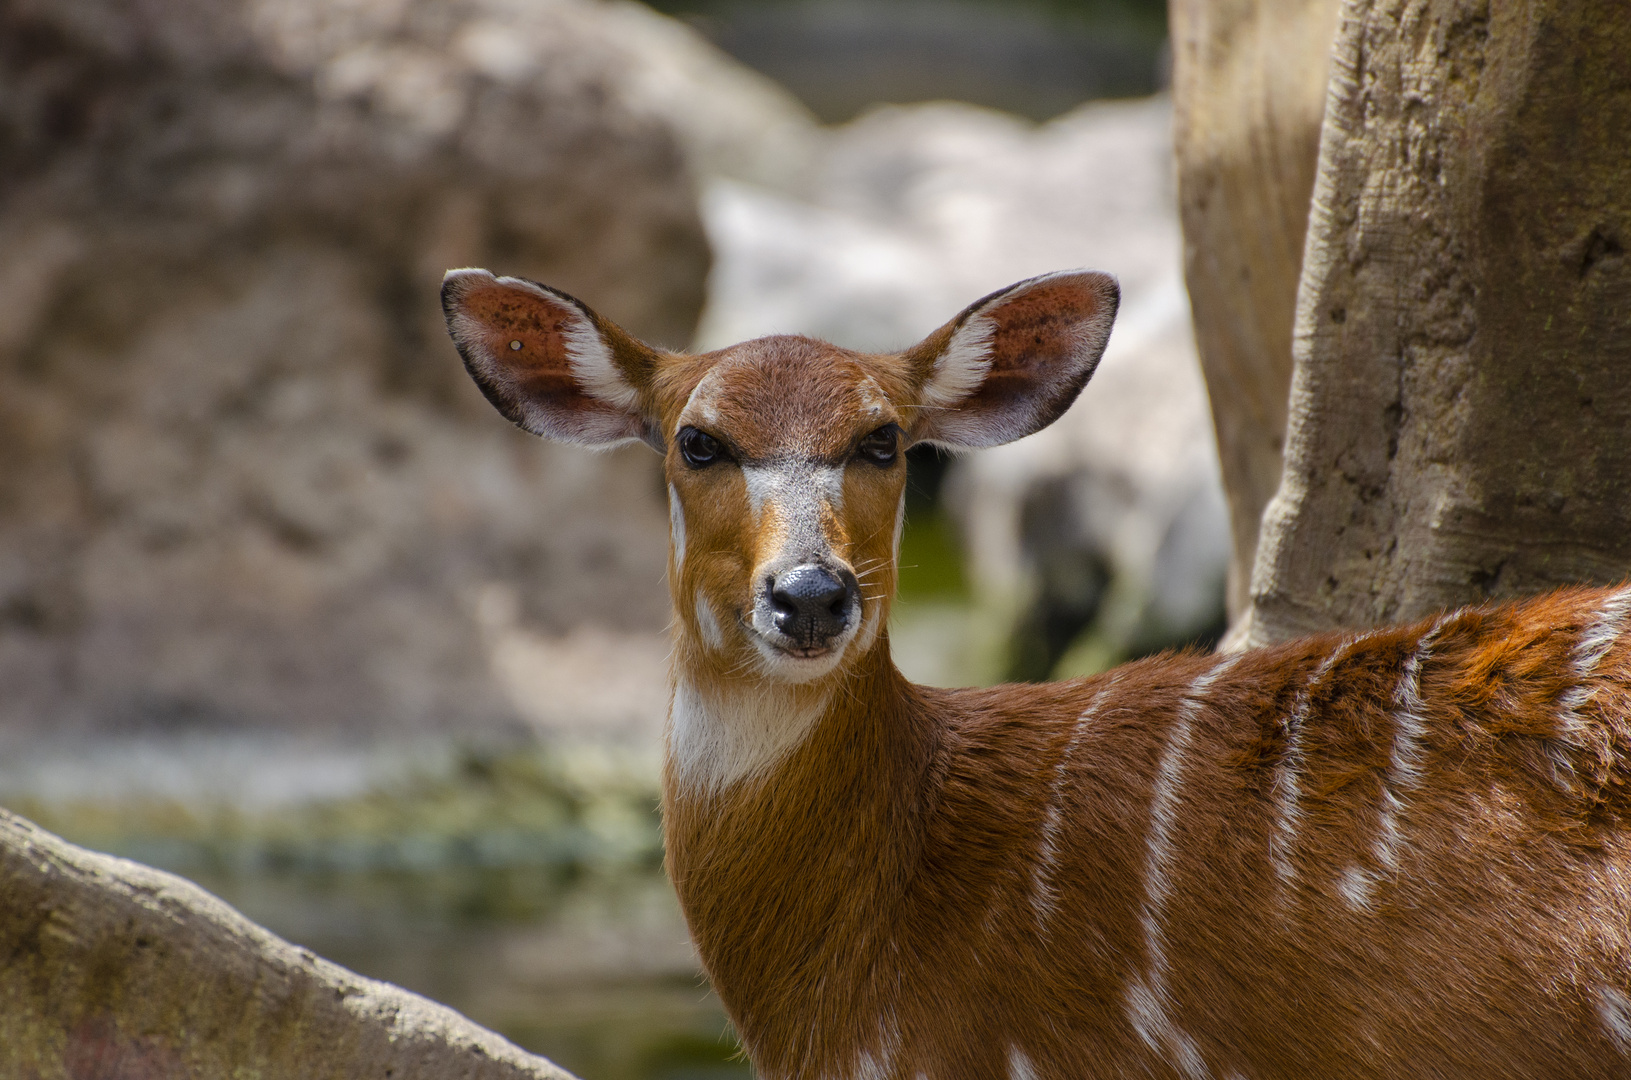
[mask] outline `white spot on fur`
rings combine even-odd
[[[1351,910],[1359,911],[1368,908],[1370,903],[1371,877],[1362,867],[1350,866],[1339,880],[1337,887]]]
[[[887,1017],[879,1021],[879,1034],[876,1046],[863,1049],[858,1055],[855,1070],[856,1080],[886,1080],[894,1074],[894,1062],[900,1048],[900,1038],[898,1030],[892,1018]]]
[[[771,682],[737,690],[728,696],[701,694],[682,674],[674,686],[667,736],[668,753],[676,779],[684,786],[712,794],[766,772],[803,742],[827,708],[826,696],[803,696]]]
[[[676,571],[683,569],[686,550],[686,527],[683,508],[675,487],[669,483],[668,493],[671,527],[671,540]]]
[[[1008,1074],[1009,1080],[1039,1080],[1039,1076],[1029,1058],[1023,1050],[1017,1046],[1011,1046],[1008,1055]]]
[[[695,601],[695,614],[699,632],[707,648],[717,652],[723,649],[725,644],[723,632],[710,603],[699,592]]]
[[[1057,892],[1054,881],[1058,857],[1058,840],[1062,819],[1062,803],[1070,762],[1086,728],[1114,686],[1114,679],[1098,692],[1076,720],[1053,774],[1048,804],[1043,817],[1037,859],[1033,867],[1031,887],[1032,907],[1039,930],[1045,934],[1048,923],[1056,912]]]
[[[1631,998],[1614,987],[1602,986],[1597,988],[1598,1012],[1605,1030],[1624,1053],[1631,1053]]]
[[[1127,990],[1128,1018],[1146,1045],[1193,1080],[1201,1080],[1209,1075],[1195,1042],[1173,1022],[1168,1012],[1167,985],[1168,964],[1162,930],[1164,911],[1171,889],[1168,876],[1173,858],[1173,836],[1182,807],[1180,796],[1184,758],[1188,752],[1194,725],[1211,686],[1244,654],[1228,655],[1195,679],[1183,696],[1159,764],[1151,805],[1151,819],[1144,876],[1145,894],[1140,920],[1144,935],[1147,968],[1142,978],[1134,979]]]
[[[1421,783],[1422,742],[1426,733],[1425,705],[1419,693],[1420,668],[1443,627],[1462,613],[1456,613],[1440,617],[1420,640],[1405,665],[1394,695],[1394,737],[1388,766],[1384,772],[1378,834],[1373,845],[1373,854],[1379,866],[1391,874],[1399,870],[1399,855],[1403,842],[1399,827],[1399,818],[1407,807],[1401,793],[1416,789]]]
[[[964,399],[982,384],[990,368],[996,323],[989,317],[976,313],[959,326],[934,363],[930,377],[922,389],[920,396],[922,404],[931,407],[948,407]]]

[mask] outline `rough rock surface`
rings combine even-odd
[[[686,345],[700,307],[708,256],[683,142],[752,175],[755,165],[719,130],[676,131],[672,89],[706,68],[705,47],[634,5],[490,0],[235,0],[225,3],[7,0],[0,9],[0,558],[0,731],[219,730],[248,726],[484,732],[521,722],[477,610],[491,588],[512,596],[516,627],[546,637],[587,621],[613,632],[659,632],[666,618],[665,524],[653,456],[641,449],[595,457],[508,430],[468,383],[443,332],[435,291],[445,267],[482,263],[566,287],[651,341]],[[675,32],[690,54],[650,57]]]
[[[1295,308],[1339,0],[1175,0],[1170,6],[1173,53],[1174,142],[1178,174],[1178,198],[1185,240],[1186,277],[1202,367],[1205,372],[1229,506],[1234,550],[1229,573],[1229,610],[1235,616],[1245,610],[1262,511],[1279,485],[1292,364],[1291,345]]]
[[[0,810],[0,956],[0,1075],[31,1080],[210,1080],[231,1075],[294,1080],[391,1077],[395,1080],[570,1080],[569,1074],[445,1008],[396,987],[364,979],[273,936],[207,893],[181,879],[131,862],[79,849]]]
[[[1631,190],[1631,67],[1631,22],[1611,0],[1347,0],[1337,40],[1296,322],[1295,363],[1284,477],[1265,519],[1253,576],[1250,642],[1265,642],[1309,631],[1417,618],[1434,610],[1581,581],[1616,582],[1631,572]]]
[[[832,132],[801,194],[730,182],[710,184],[703,204],[716,259],[699,337],[704,348],[772,332],[803,332],[862,350],[908,346],[990,290],[1034,274],[1080,265],[1113,271],[1122,283],[1122,309],[1101,369],[1076,405],[1046,432],[1011,446],[982,451],[954,463],[946,484],[968,551],[983,626],[1005,624],[1022,608],[1076,607],[1074,630],[1093,617],[1104,585],[1117,580],[1115,646],[1135,647],[1141,634],[1177,641],[1214,627],[1221,615],[1221,584],[1228,552],[1228,530],[1209,418],[1185,301],[1171,162],[1171,105],[1160,99],[1090,104],[1041,126],[973,107],[947,104],[882,108]],[[921,651],[926,664],[902,663],[917,677],[958,682],[1004,675],[958,655],[960,643],[938,637],[916,651],[896,625],[897,655]],[[957,613],[936,611],[925,623],[948,626]],[[1083,574],[1100,578],[1078,597]]]

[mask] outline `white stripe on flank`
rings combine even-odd
[[[1406,662],[1393,697],[1394,736],[1388,767],[1384,770],[1378,832],[1372,850],[1378,866],[1388,874],[1397,874],[1399,867],[1399,852],[1403,844],[1399,829],[1399,817],[1407,807],[1401,793],[1416,789],[1421,783],[1422,741],[1426,733],[1425,704],[1419,692],[1420,667],[1443,628],[1463,613],[1458,611],[1440,617],[1419,640],[1416,648]]]
[[[1304,764],[1301,747],[1302,733],[1307,721],[1313,694],[1336,664],[1349,655],[1355,647],[1373,635],[1365,634],[1337,645],[1316,670],[1295,701],[1287,721],[1285,753],[1275,772],[1275,786],[1279,794],[1276,828],[1270,838],[1269,857],[1277,877],[1283,886],[1291,886],[1297,878],[1293,860],[1301,821],[1301,789],[1299,776]],[[1285,899],[1287,893],[1283,890],[1280,898]]]
[[[1061,805],[1070,762],[1088,723],[1095,715],[1116,682],[1113,676],[1111,681],[1095,695],[1084,711],[1079,715],[1054,770],[1049,799],[1042,822],[1037,861],[1032,869],[1031,904],[1039,931],[1046,936],[1048,923],[1055,914],[1058,894],[1053,880],[1058,858],[1058,839],[1062,815]]]
[[[1019,1046],[1010,1046],[1008,1058],[1008,1074],[1009,1080],[1039,1080],[1039,1076],[1028,1056]]]
[[[1193,1080],[1210,1076],[1194,1039],[1176,1025],[1168,1015],[1167,984],[1168,964],[1161,926],[1171,889],[1168,874],[1174,856],[1173,837],[1181,807],[1180,790],[1184,765],[1195,723],[1210,687],[1245,654],[1235,654],[1222,659],[1194,681],[1182,697],[1173,726],[1159,764],[1153,796],[1145,872],[1145,899],[1140,918],[1145,940],[1147,970],[1142,978],[1132,980],[1127,992],[1128,1018],[1146,1045]]]
[[[1631,611],[1631,585],[1611,594],[1590,625],[1583,631],[1572,652],[1572,670],[1576,684],[1563,695],[1558,716],[1558,733],[1565,739],[1578,739],[1581,731],[1579,712],[1590,700],[1593,694],[1590,683],[1597,667],[1624,631],[1626,618]]]

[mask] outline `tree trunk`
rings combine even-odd
[[[1261,513],[1278,486],[1292,364],[1291,345],[1294,313],[1338,0],[1170,0],[1170,22],[1174,55],[1175,143],[1187,278],[1200,357],[1208,386],[1230,512],[1233,549],[1228,588],[1229,615],[1238,616],[1246,605]]]
[[[1631,265],[1624,252],[1631,235],[1631,24],[1620,0],[1345,0],[1337,39],[1297,311],[1293,379],[1283,479],[1262,523],[1245,637],[1252,645],[1337,626],[1369,627],[1479,600],[1541,591],[1568,581],[1620,581],[1631,567]]]

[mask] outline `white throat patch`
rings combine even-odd
[[[702,694],[681,675],[675,684],[666,739],[667,749],[674,775],[682,786],[713,795],[739,782],[765,773],[805,740],[829,704],[825,693],[799,705],[800,696],[773,684],[744,689],[729,695]]]

